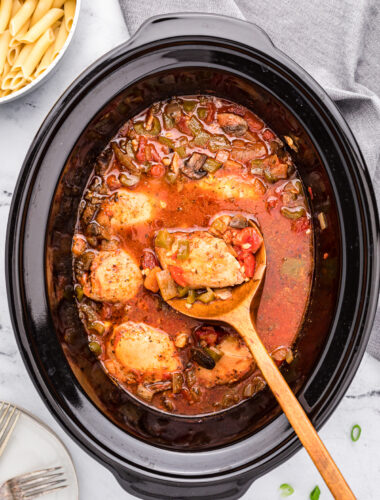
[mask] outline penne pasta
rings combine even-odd
[[[54,58],[54,52],[55,44],[52,44],[47,50],[44,55],[34,74],[35,78],[36,78],[46,70]]]
[[[5,65],[4,65],[2,77],[0,74],[0,89],[1,87],[2,78],[4,78],[9,72],[11,68],[8,62],[6,61]]]
[[[27,43],[33,43],[39,38],[59,19],[63,16],[64,12],[62,9],[51,9],[35,24],[31,27],[28,31],[21,39],[22,42]]]
[[[7,59],[7,55],[10,39],[10,34],[8,30],[0,34],[0,76],[3,72],[4,66]]]
[[[1,90],[0,88],[0,98],[3,97],[7,96],[8,95],[12,92],[10,89],[5,90]]]
[[[26,22],[18,32],[13,38],[11,41],[12,44],[13,40],[13,39],[19,43],[20,43],[21,38],[26,34],[29,28],[30,22],[30,20],[27,20]],[[13,44],[14,46],[14,43]]]
[[[39,40],[33,44],[33,47],[28,57],[22,67],[22,71],[24,78],[28,78],[33,72],[36,68],[48,48],[54,41],[54,33],[50,27]]]
[[[45,72],[62,50],[72,27],[76,9],[76,0],[0,0],[0,98],[15,92],[33,81]]]
[[[12,19],[21,7],[22,5],[20,1],[21,0],[13,0],[11,13],[11,17]]]
[[[55,59],[59,53],[63,46],[68,36],[68,32],[66,28],[66,26],[64,22],[62,22],[55,39],[53,50],[53,59]]]
[[[12,80],[15,75],[16,74],[11,71],[10,71],[5,75],[3,76],[1,88],[4,90],[6,90],[10,89],[10,84]]]
[[[65,0],[64,5],[64,20],[66,27],[67,31],[71,31],[70,30],[72,26],[75,13],[76,4],[75,0]]]
[[[4,32],[7,28],[11,17],[12,7],[12,0],[2,0],[0,6],[0,34]]]
[[[22,44],[19,44],[12,47],[9,47],[7,55],[7,59],[8,63],[12,66],[16,60],[21,50]]]
[[[36,23],[51,9],[53,2],[53,0],[39,0],[34,12],[31,20],[31,24],[32,26]]]
[[[25,62],[29,56],[33,48],[33,44],[27,44],[25,45],[24,45],[17,58],[12,67],[12,71],[22,70],[23,66]]]
[[[18,11],[13,18],[9,21],[9,29],[12,36],[15,36],[25,24],[31,17],[36,6],[36,0],[26,0],[25,2]]]
[[[25,83],[25,79],[21,71],[20,73],[15,74],[11,80],[9,85],[9,89],[13,91],[15,91],[22,87]]]

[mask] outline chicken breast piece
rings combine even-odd
[[[124,228],[137,224],[146,222],[152,219],[156,203],[154,199],[143,193],[131,191],[127,189],[120,189],[117,193],[116,197],[107,200],[102,204],[101,209],[97,217],[97,221],[103,226],[110,229],[114,232],[118,232]]]
[[[180,359],[174,344],[166,332],[143,323],[137,323],[130,321],[122,324],[115,328],[109,341],[109,345],[108,352],[115,361],[106,362],[106,366],[110,373],[121,381],[152,382],[165,380],[170,373],[181,370],[182,366]]]
[[[266,190],[264,185],[258,178],[250,179],[243,179],[240,177],[235,175],[223,176],[214,176],[208,175],[208,176],[198,181],[197,182],[197,187],[203,191],[207,191],[222,199],[240,199],[244,198],[249,199],[257,199],[262,197]]]
[[[123,250],[119,249],[114,251],[100,251],[93,259],[89,273],[82,280],[84,294],[93,300],[109,302],[124,302],[134,297],[138,291],[143,282],[142,275],[138,265],[132,257]]]
[[[171,249],[160,248],[156,246],[155,250],[160,261],[162,267],[170,271],[175,281],[176,279],[172,267],[178,268],[184,283],[191,288],[196,289],[208,287],[213,288],[218,288],[237,285],[242,283],[245,279],[238,261],[232,254],[224,240],[216,237],[205,231],[196,231],[191,233],[179,232],[171,233],[174,239]],[[176,253],[178,248],[184,241],[188,242],[189,248],[189,256],[184,260],[180,260],[176,258]]]
[[[199,383],[205,387],[210,388],[216,385],[222,385],[235,382],[241,379],[253,370],[254,366],[254,362],[251,354],[247,346],[238,338],[231,336],[227,336],[217,346],[224,354],[216,364],[214,368],[210,370],[204,368],[196,365],[196,373]]]

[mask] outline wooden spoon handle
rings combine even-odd
[[[344,500],[356,499],[342,475],[340,471],[321,440],[301,405],[290,388],[276,365],[271,358],[250,321],[244,321],[242,315],[236,316],[232,313],[227,320],[231,325],[235,327],[244,339],[256,361],[257,365],[277,400],[303,445],[309,454],[335,499]]]

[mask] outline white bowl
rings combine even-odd
[[[30,83],[24,87],[4,97],[0,98],[0,105],[4,103],[8,103],[20,97],[25,95],[39,87],[41,83],[45,82],[53,73],[60,62],[66,51],[71,41],[77,26],[78,19],[81,5],[81,0],[76,0],[76,8],[72,26],[69,33],[64,45],[55,59],[42,74]]]

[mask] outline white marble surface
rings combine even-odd
[[[117,0],[83,0],[77,33],[57,71],[50,80],[33,93],[12,103],[0,107],[0,340],[0,399],[9,400],[24,407],[39,417],[56,431],[71,452],[78,474],[81,500],[127,499],[132,497],[123,491],[108,471],[87,455],[67,436],[51,416],[30,381],[16,346],[9,318],[4,275],[4,255],[6,224],[11,198],[23,159],[34,135],[51,107],[67,86],[83,69],[107,51],[126,39],[128,34],[123,21]],[[380,462],[379,458],[380,436],[380,363],[366,354],[347,394],[320,434],[359,499],[370,500],[379,498]],[[292,484],[295,492],[291,499],[308,499],[310,491],[318,484],[322,490],[321,499],[332,498],[306,452],[302,450],[280,467],[255,482],[243,499],[270,500],[280,498],[278,486],[285,482]],[[360,441],[353,443],[349,437],[351,426],[358,422],[363,429]]]

